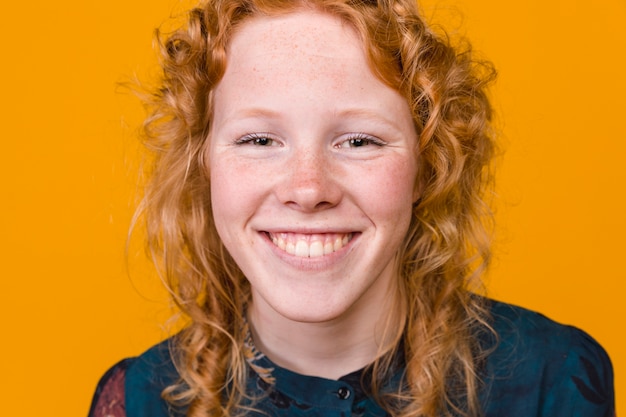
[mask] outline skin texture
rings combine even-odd
[[[416,136],[409,108],[402,96],[375,77],[368,66],[362,45],[353,30],[334,17],[312,11],[304,11],[283,16],[253,19],[241,25],[228,47],[228,67],[214,94],[214,116],[207,153],[213,213],[221,239],[252,285],[252,302],[247,312],[257,346],[279,365],[304,374],[336,378],[372,362],[384,338],[379,329],[394,309],[396,280],[394,256],[407,231],[416,194]],[[308,250],[318,256],[323,246],[329,253],[315,257],[303,256]]]

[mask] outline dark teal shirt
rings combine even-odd
[[[481,371],[483,382],[480,395],[485,417],[614,417],[614,406],[613,375],[610,360],[601,346],[585,333],[574,327],[561,325],[535,312],[494,301],[491,305],[492,323],[499,339],[494,351],[489,355]],[[256,364],[263,368],[273,368],[272,374],[276,384],[269,384],[250,368],[247,392],[259,400],[254,406],[261,411],[249,416],[318,416],[333,417],[366,416],[370,417],[387,415],[360,386],[360,371],[335,380],[300,375],[272,364],[267,357],[260,355]],[[178,375],[172,363],[167,342],[163,342],[137,358],[123,360],[103,378],[96,393],[90,416],[99,417],[95,410],[99,395],[111,374],[123,372],[125,380],[124,396],[125,416],[130,417],[163,417],[184,415],[184,410],[170,410],[160,396],[163,389],[177,380]],[[400,363],[396,379],[389,381],[390,385],[397,384],[403,371]],[[485,339],[487,346],[495,341]]]

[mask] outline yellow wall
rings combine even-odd
[[[134,200],[138,159],[134,131],[141,116],[141,107],[129,95],[116,93],[116,83],[136,72],[144,78],[154,70],[150,31],[180,6],[178,0],[36,1],[3,4],[1,63],[0,237],[3,328],[1,378],[4,415],[85,416],[97,378],[119,358],[137,354],[164,336],[169,309],[155,277],[148,274],[137,247],[131,247],[131,279],[125,271],[124,242]],[[494,95],[507,152],[500,170],[499,232],[496,263],[489,280],[492,296],[536,309],[560,321],[585,328],[607,348],[615,365],[618,401],[626,389],[625,286],[626,190],[626,67],[626,4],[624,0],[568,1],[427,0],[423,9],[472,39],[477,49],[497,64],[500,74]]]

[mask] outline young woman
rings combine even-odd
[[[494,149],[490,107],[484,89],[495,74],[490,65],[473,61],[469,50],[457,51],[425,25],[413,0],[209,0],[190,12],[188,25],[162,40],[163,85],[153,94],[146,133],[156,157],[152,179],[142,207],[148,230],[149,244],[189,325],[180,333],[138,357],[120,362],[101,379],[90,413],[91,417],[242,416],[541,416],[614,416],[611,364],[602,348],[579,329],[559,325],[536,313],[483,298],[471,292],[489,262],[489,209],[484,197],[491,180],[490,165]]]

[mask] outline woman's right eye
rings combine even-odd
[[[243,137],[236,141],[236,144],[240,145],[245,144],[251,144],[251,145],[267,147],[272,146],[278,146],[280,145],[278,141],[270,137],[266,134],[251,134]]]

